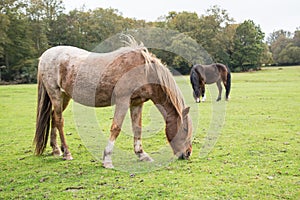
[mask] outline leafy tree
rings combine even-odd
[[[282,51],[290,42],[291,33],[283,30],[278,30],[280,31],[276,31],[272,33],[271,33],[267,40],[268,44],[270,45],[270,49],[272,53],[274,62],[278,64],[279,62],[280,56],[279,56]]]
[[[10,39],[8,35],[8,32],[10,24],[10,19],[9,14],[15,10],[15,6],[13,5],[18,1],[16,0],[3,0],[1,1],[0,2],[0,28],[1,26],[0,33],[0,65],[2,66],[6,64],[5,57],[5,46],[10,43],[11,43]]]
[[[292,36],[291,32],[287,31],[285,31],[281,29],[282,30],[275,31],[269,35],[268,39],[267,37],[267,42],[270,46],[271,45],[279,39],[282,38],[287,38],[285,39],[291,38],[291,34]]]
[[[45,13],[44,8],[43,1],[39,0],[33,1],[35,0],[29,0],[27,3],[26,9],[27,17],[29,18],[30,24],[29,28],[31,29],[31,39],[34,41],[36,50],[37,50],[37,57],[43,53],[49,46],[48,44],[47,31],[48,27],[46,21],[44,20],[46,16],[44,13]]]
[[[300,30],[299,29],[294,32],[293,42],[295,46],[300,47]]]
[[[221,62],[228,63],[228,57],[227,52],[229,49],[224,48],[226,47],[230,48],[229,43],[233,43],[231,41],[232,36],[230,33],[235,33],[235,27],[229,25],[235,21],[229,17],[229,15],[226,10],[222,9],[218,6],[214,6],[207,10],[206,9],[206,14],[200,17],[200,25],[195,33],[195,37],[198,43],[202,45],[204,49],[208,51],[213,58],[215,62]],[[223,33],[229,33],[228,37],[226,39]]]
[[[28,19],[24,13],[22,13],[26,5],[21,1],[8,1],[8,3],[1,5],[1,14],[5,14],[4,21],[6,25],[4,32],[5,32],[4,37],[4,42],[2,42],[2,55],[0,59],[0,63],[7,67],[1,73],[3,79],[7,81],[12,80],[20,82],[28,82],[27,76],[23,73],[26,71],[26,65],[22,64],[33,58],[36,53],[33,42],[31,39],[31,35],[30,24]]]
[[[261,57],[260,63],[264,65],[270,65],[274,63],[273,59],[272,54],[269,49],[269,47],[267,43],[264,43],[263,48],[263,49]]]
[[[88,22],[90,17],[90,13],[88,12],[81,11],[77,10],[73,10],[66,14],[62,14],[58,16],[56,20],[52,22],[53,27],[51,32],[54,34],[51,37],[51,44],[52,46],[63,45],[70,45],[75,46],[80,48],[84,48],[88,45],[86,45],[88,38],[86,35],[86,26],[88,26]]]
[[[4,48],[6,44],[12,42],[9,39],[8,35],[7,35],[9,27],[10,21],[8,16],[4,14],[0,13],[0,28],[1,26],[0,33],[0,59],[2,58],[3,60],[4,56]],[[5,63],[0,64],[1,66]]]
[[[300,34],[300,30],[296,30],[293,35],[289,32],[282,30],[281,30],[273,32],[269,37],[268,40],[275,64],[281,65],[285,65],[300,64]]]
[[[178,13],[174,12],[170,12],[166,19],[167,23],[167,27],[177,30],[182,33],[184,33],[192,38],[208,52],[210,56],[210,59],[206,61],[202,60],[202,64],[213,62],[211,59],[212,57],[215,62],[222,62],[229,63],[233,46],[233,36],[235,32],[236,26],[232,26],[230,25],[234,20],[230,18],[226,10],[221,9],[217,6],[214,6],[206,11],[206,15],[199,16],[195,13],[184,12]],[[183,71],[188,71],[190,66],[186,65],[182,70]],[[176,62],[183,64],[180,59],[176,58]],[[227,37],[223,34],[230,33]],[[188,70],[183,70],[185,67]],[[183,45],[177,44],[181,47]],[[191,45],[190,48],[194,48]],[[198,62],[201,63],[201,61]]]
[[[280,53],[278,59],[278,63],[287,65],[292,64],[300,64],[300,47],[295,46],[291,43],[290,42]]]
[[[264,40],[264,34],[261,30],[259,26],[255,25],[253,21],[251,20],[246,20],[241,24],[237,27],[236,32],[234,38],[234,51],[232,57],[232,63],[235,71],[239,68],[243,71],[251,69],[257,69],[260,65],[261,58],[264,47],[263,38]]]
[[[179,31],[179,32],[188,34],[188,35],[192,36],[194,31],[199,27],[199,18],[197,14],[184,11],[180,13],[172,12],[169,13],[169,16],[167,16],[167,24],[169,28]]]
[[[216,47],[215,45],[216,51],[215,61],[223,63],[230,66],[232,62],[232,56],[234,52],[234,35],[235,37],[236,30],[239,25],[240,24],[227,24],[216,36],[218,39],[219,43]]]

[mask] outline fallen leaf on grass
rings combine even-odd
[[[45,182],[48,178],[43,177],[38,181],[41,183]]]

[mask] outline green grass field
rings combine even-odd
[[[59,158],[50,156],[51,150],[49,146],[43,156],[33,156],[34,147],[32,143],[35,130],[36,100],[37,90],[36,85],[22,85],[0,86],[0,199],[153,199],[299,199],[300,191],[300,67],[285,67],[281,68],[265,68],[261,71],[248,73],[233,73],[232,78],[232,89],[230,101],[216,104],[214,98],[215,85],[210,86],[207,102],[198,104],[194,103],[188,77],[175,77],[185,97],[186,102],[191,108],[190,114],[193,119],[194,132],[193,155],[189,161],[176,160],[167,162],[145,170],[139,168],[144,166],[137,162],[132,147],[132,137],[130,129],[130,121],[126,119],[122,133],[116,142],[117,152],[124,152],[131,157],[129,162],[118,161],[118,154],[115,152],[113,159],[116,169],[110,170],[102,168],[100,159],[103,148],[94,147],[84,139],[89,131],[99,130],[99,137],[95,137],[95,141],[105,144],[108,135],[113,114],[112,108],[104,108],[96,109],[96,119],[97,125],[93,124],[86,129],[81,129],[82,124],[77,124],[80,119],[89,119],[84,117],[78,119],[74,113],[74,106],[72,102],[65,112],[65,130],[67,134],[67,141],[74,158],[72,161],[63,161]],[[144,149],[154,157],[156,152],[166,148],[167,155],[169,148],[164,135],[162,118],[158,116],[150,101],[144,108]],[[212,150],[208,154],[204,153],[206,142],[207,134],[217,139],[210,141]],[[82,132],[87,129],[87,133]]]

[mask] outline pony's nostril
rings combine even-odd
[[[187,153],[187,157],[190,157],[191,153],[189,150]]]

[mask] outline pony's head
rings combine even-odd
[[[180,159],[187,159],[191,156],[192,150],[192,122],[188,114],[189,112],[189,107],[188,107],[183,110],[182,114],[182,118],[179,117],[177,121],[177,131],[176,129],[172,130],[177,132],[176,133],[172,138],[169,138],[169,135],[167,135],[171,146],[175,155]]]
[[[200,101],[201,92],[200,85],[200,79],[198,74],[195,70],[193,67],[190,75],[190,81],[192,85],[193,91],[193,96],[198,104]]]
[[[148,73],[151,74],[151,71],[155,73],[155,81],[158,80],[158,84],[152,84],[152,93],[151,98],[164,117],[166,121],[166,135],[175,155],[179,158],[185,159],[189,158],[192,152],[192,122],[188,115],[189,111],[189,107],[185,107],[183,96],[174,79],[173,76],[166,66],[163,65],[160,60],[154,57],[146,51],[142,51],[143,56],[144,56]]]

